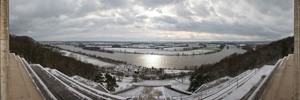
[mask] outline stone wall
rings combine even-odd
[[[299,46],[300,48],[299,43],[299,34],[300,36],[299,31],[299,24],[298,26],[299,22],[299,16],[298,18],[299,14],[299,5],[300,7],[299,2],[299,0],[294,0],[294,65],[298,67],[299,67],[299,48],[300,50]]]
[[[9,0],[0,0],[0,34],[0,66],[1,70],[0,72],[1,76],[0,78],[1,86],[0,84],[1,92],[1,100],[6,100],[7,98],[7,68],[9,65]]]

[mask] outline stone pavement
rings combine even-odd
[[[290,55],[288,58],[283,61],[282,65],[277,68],[274,74],[267,87],[263,93],[260,99],[263,100],[297,100],[299,99],[298,94],[299,96],[299,68],[295,66],[294,65],[294,55]]]
[[[31,78],[25,69],[20,61],[20,59],[16,59],[16,57],[12,54],[11,53],[9,57],[10,59],[10,65],[8,68],[7,75],[8,73],[8,90],[7,99],[10,100],[42,100],[44,99],[42,95],[38,90],[34,83],[33,83]]]

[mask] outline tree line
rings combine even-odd
[[[263,65],[270,64],[274,65],[279,59],[283,57],[293,53],[294,47],[294,38],[292,37],[288,37],[286,38],[272,42],[271,43],[261,47],[259,47],[255,50],[250,50],[243,54],[233,54],[229,56],[214,64],[207,64],[199,66],[192,74],[190,78],[191,83],[189,88],[188,91],[194,91],[203,84],[214,80],[225,76],[229,76],[233,77],[238,75],[243,72],[250,69],[259,68],[263,66]]]

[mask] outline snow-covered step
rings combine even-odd
[[[227,94],[235,89],[236,89],[246,82],[250,78],[255,74],[255,71],[252,71],[252,72],[248,74],[244,77],[243,78],[231,83],[228,87],[224,88],[216,93],[213,93],[215,94],[208,96],[210,97],[206,97],[203,99],[207,100],[211,100],[221,98]],[[239,78],[238,76],[237,78]]]
[[[47,69],[50,73],[64,82],[70,85],[77,90],[84,94],[85,94],[90,97],[96,99],[112,99],[125,100],[126,98],[118,96],[113,95],[105,92],[101,91],[98,90],[88,86],[72,79],[68,76],[54,69]]]
[[[226,93],[231,91],[235,87],[237,87],[237,85],[241,86],[246,81],[255,74],[256,70],[249,70],[239,75],[234,78],[231,78],[231,79],[216,86],[211,88],[197,93],[191,96],[191,97],[196,98],[201,98],[203,99],[208,98],[212,99],[210,97],[216,98],[221,96]]]
[[[42,82],[41,78],[36,74],[24,58],[20,58],[21,57],[17,56],[19,60],[20,59],[21,61],[21,62],[29,74],[31,78],[32,78],[36,85],[39,90],[43,96],[46,100],[57,100],[57,98],[53,95],[45,84],[46,83]]]
[[[41,65],[37,64],[33,64],[29,65],[26,61],[26,60],[20,58],[23,64],[28,72],[33,78],[39,87],[46,100],[124,100],[128,98],[126,98],[115,95],[110,94],[96,89],[88,86],[75,80],[64,74],[54,69],[44,68]]]
[[[89,99],[91,98],[86,98],[86,96],[82,95],[79,93],[75,91],[72,91],[73,89],[69,87],[67,87],[60,82],[52,76],[47,72],[44,70],[43,70],[41,66],[37,64],[33,64],[35,65],[31,65],[31,67],[42,80],[42,81],[48,88],[55,97],[60,100],[76,100]]]

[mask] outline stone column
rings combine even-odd
[[[294,65],[297,67],[299,67],[299,34],[300,36],[299,31],[299,24],[298,26],[299,22],[299,16],[298,18],[299,14],[299,0],[294,0]]]
[[[1,77],[0,78],[1,86],[0,84],[1,92],[1,100],[7,100],[7,68],[9,65],[9,0],[0,0],[0,34],[0,59],[1,57],[0,63],[1,72],[0,70]]]

